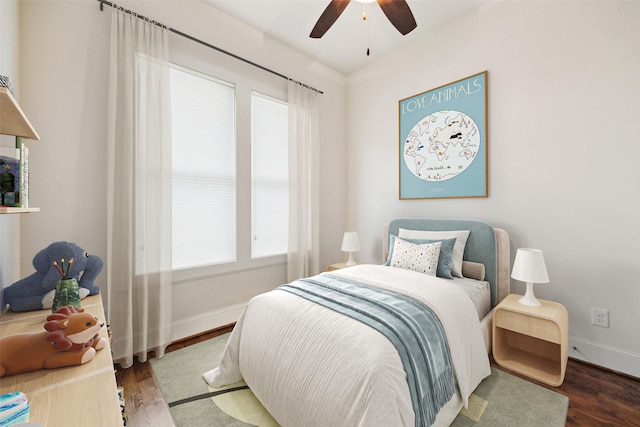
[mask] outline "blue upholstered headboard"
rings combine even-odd
[[[498,240],[496,236],[496,230],[490,225],[481,221],[471,220],[445,219],[417,218],[400,218],[392,220],[388,225],[384,245],[388,244],[389,235],[398,235],[400,228],[415,230],[445,231],[460,230],[471,230],[465,248],[463,259],[484,264],[485,268],[485,280],[490,283],[492,300],[492,306],[496,305],[501,297],[498,288]],[[507,260],[507,272],[509,267]]]

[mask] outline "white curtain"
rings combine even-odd
[[[114,8],[111,29],[111,53],[108,114],[108,191],[107,281],[108,291],[107,311],[113,337],[112,348],[115,362],[126,368],[132,365],[134,354],[141,362],[146,360],[148,351],[154,351],[160,357],[171,340],[171,291],[172,281],[171,258],[171,147],[168,46],[168,30]]]
[[[288,261],[288,281],[317,274],[319,270],[319,122],[318,92],[293,81],[288,82],[289,134],[289,238]]]

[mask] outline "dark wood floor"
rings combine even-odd
[[[538,384],[565,395],[570,399],[566,426],[573,427],[640,426],[640,380],[596,367],[573,359],[569,359],[564,382],[560,387],[552,387],[533,381]],[[163,399],[149,363],[136,362],[133,367],[125,370],[118,369],[116,374],[118,385],[124,386],[128,427],[155,427],[174,426],[167,406]],[[172,351],[231,331],[233,325],[197,336],[171,345],[167,351]],[[497,367],[493,361],[492,365]]]

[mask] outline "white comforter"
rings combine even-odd
[[[233,330],[219,366],[203,375],[209,385],[218,387],[244,380],[275,419],[284,427],[319,426],[415,426],[415,420],[410,394],[401,360],[393,345],[381,334],[362,323],[284,291],[275,290],[253,298]],[[458,388],[465,407],[469,395],[490,372],[490,366],[476,311],[468,296],[445,279],[391,267],[376,265],[360,265],[329,273],[348,277],[406,294],[427,304],[439,317],[447,336]]]

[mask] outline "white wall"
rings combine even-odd
[[[23,105],[42,139],[30,150],[32,206],[40,206],[42,212],[22,217],[22,275],[32,274],[31,260],[37,251],[58,240],[70,240],[106,261],[106,125],[111,7],[101,13],[95,0],[71,1],[29,1],[22,2],[22,73],[24,85]],[[324,91],[321,97],[322,144],[321,153],[321,266],[342,260],[340,245],[346,216],[345,205],[344,174],[346,130],[345,111],[346,100],[345,77],[316,63],[311,59],[245,26],[199,1],[121,1],[119,5],[196,37]],[[174,288],[174,340],[237,320],[240,307],[252,296],[286,282],[286,267],[281,265],[177,283]],[[208,49],[209,60],[245,71],[249,66]],[[103,293],[107,291],[104,269],[97,281]]]
[[[359,257],[364,261],[380,261],[382,224],[397,216],[476,218],[509,231],[513,253],[517,247],[542,248],[552,283],[535,286],[536,296],[561,302],[569,310],[571,343],[580,349],[570,355],[640,377],[640,268],[637,245],[640,238],[640,191],[637,162],[640,157],[640,146],[635,128],[640,110],[640,2],[496,2],[440,28],[406,48],[393,53],[349,77],[348,92],[348,171],[349,223],[357,225],[364,250]],[[488,73],[488,112],[489,198],[478,199],[398,200],[398,104],[399,100],[487,69]],[[604,329],[590,324],[591,306],[610,310],[610,328]],[[523,285],[513,280],[512,292],[523,293]]]

